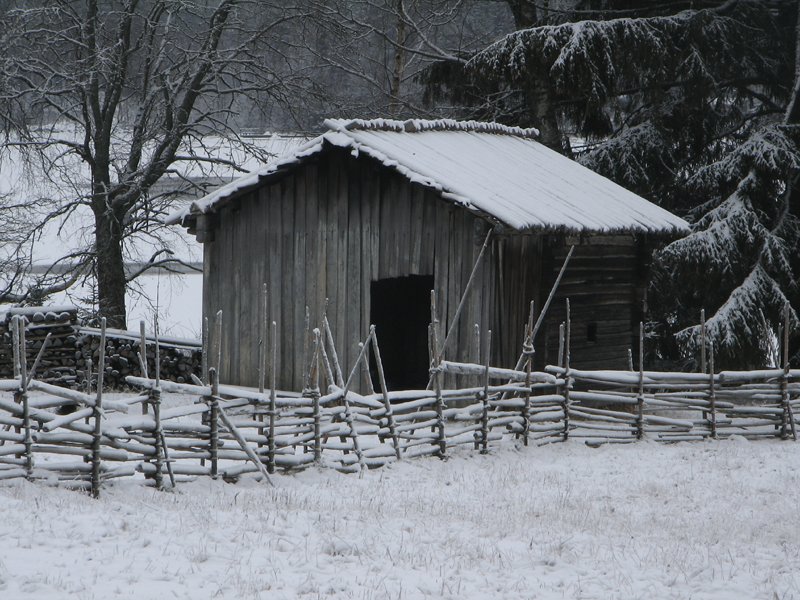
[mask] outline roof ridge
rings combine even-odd
[[[332,130],[342,132],[358,130],[366,130],[389,131],[411,133],[426,131],[460,131],[480,133],[487,133],[535,139],[539,137],[539,131],[534,128],[523,128],[515,126],[509,126],[494,122],[473,121],[460,121],[452,119],[438,119],[434,120],[416,119],[400,120],[379,118],[370,120],[362,119],[326,119],[323,125]]]

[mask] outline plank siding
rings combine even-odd
[[[282,179],[247,194],[237,202],[238,210],[221,209],[213,236],[204,246],[204,313],[212,319],[219,308],[224,314],[222,381],[251,386],[258,385],[258,335],[261,317],[261,283],[267,282],[269,319],[279,323],[278,387],[297,390],[302,386],[305,306],[310,308],[312,328],[319,326],[327,298],[329,318],[345,378],[349,372],[370,324],[370,284],[377,279],[432,274],[437,295],[440,344],[450,326],[490,224],[483,219],[440,198],[434,191],[414,184],[370,159],[332,149],[288,172]],[[636,315],[633,304],[641,298],[642,256],[634,240],[614,240],[614,244],[579,245],[536,343],[538,364],[557,361],[558,325],[564,317],[564,300],[569,294],[573,302],[573,364],[625,368]],[[562,237],[534,235],[495,236],[485,255],[445,355],[449,360],[476,360],[475,324],[479,325],[482,337],[490,327],[493,331],[492,363],[511,367],[519,355],[530,299],[540,309],[569,248]],[[597,322],[597,342],[586,342],[587,324]],[[354,389],[363,393],[363,380],[358,377]],[[210,344],[216,344],[213,326]]]

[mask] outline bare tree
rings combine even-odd
[[[155,193],[154,186],[165,174],[180,177],[187,171],[180,164],[212,166],[230,161],[208,146],[207,139],[233,136],[247,146],[235,133],[241,122],[238,109],[247,104],[248,108],[279,100],[289,86],[300,82],[288,72],[288,62],[280,43],[292,22],[304,15],[286,4],[249,0],[54,0],[45,2],[10,1],[0,4],[4,29],[0,36],[0,119],[5,133],[3,146],[40,163],[61,196],[25,206],[5,206],[8,213],[38,215],[37,228],[84,211],[91,216],[93,246],[68,258],[71,268],[38,280],[39,293],[61,289],[90,273],[96,278],[99,310],[111,326],[126,327],[125,288],[130,279],[150,267],[168,265],[176,260],[164,244],[157,244],[142,269],[126,274],[125,259],[128,243],[136,237],[160,241],[159,219],[173,200],[169,193]],[[30,298],[31,292],[16,289],[23,279],[18,274],[7,280],[1,300],[18,301]],[[63,186],[64,173],[72,185]]]

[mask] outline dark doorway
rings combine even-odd
[[[423,389],[427,386],[429,375],[428,371],[429,365],[427,334],[430,317],[430,294],[434,284],[433,276],[413,276],[383,279],[371,283],[371,323],[375,325],[388,390]],[[377,377],[372,376],[377,390],[378,386]],[[373,375],[375,370],[373,363]]]

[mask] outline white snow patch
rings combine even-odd
[[[0,499],[6,516],[0,522],[0,596],[13,599],[203,598],[260,599],[431,598],[475,599],[654,598],[735,599],[800,597],[800,541],[796,534],[799,445],[792,442],[735,440],[663,446],[648,442],[593,450],[577,442],[540,447],[495,449],[486,457],[464,449],[445,461],[418,458],[366,473],[363,479],[314,468],[292,475],[275,475],[275,489],[250,481],[235,485],[204,479],[181,485],[175,493],[161,493],[127,482],[105,489],[99,502],[78,493],[20,481],[0,485]]]

